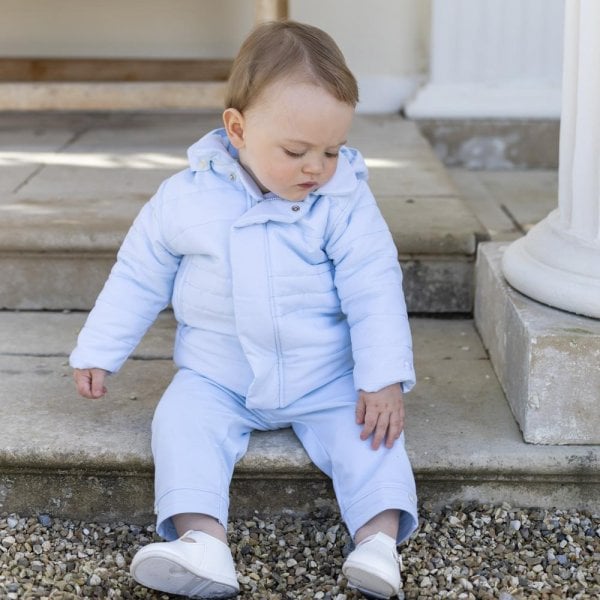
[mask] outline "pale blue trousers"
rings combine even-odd
[[[355,409],[357,397],[351,373],[320,388],[285,408],[264,410],[246,409],[244,398],[187,369],[182,369],[176,375],[157,406],[152,425],[152,447],[155,465],[155,505],[158,534],[168,540],[176,539],[177,535],[171,517],[183,513],[199,513],[211,515],[226,527],[229,507],[229,487],[235,463],[245,454],[251,430],[270,430],[291,426],[314,463],[331,478],[342,516],[353,538],[358,529],[374,516],[387,509],[399,509],[401,513],[397,542],[404,541],[415,530],[418,522],[414,476],[404,447],[403,435],[391,449],[383,448],[375,451],[370,447],[371,440],[363,441],[359,437],[362,427],[355,423]]]

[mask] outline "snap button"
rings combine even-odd
[[[229,175],[229,178],[231,182],[236,181],[236,174],[233,172],[232,171]]]
[[[293,205],[291,208],[292,211],[296,212],[300,210],[300,206],[297,205]]]

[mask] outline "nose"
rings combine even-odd
[[[314,175],[318,175],[322,173],[324,164],[323,159],[315,156],[308,159],[304,164],[302,169],[305,174]]]

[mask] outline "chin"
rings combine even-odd
[[[297,194],[283,195],[279,195],[280,198],[287,201],[292,202],[298,202],[304,200],[308,195],[308,193],[304,194],[296,193]]]
[[[312,188],[310,189],[297,191],[294,195],[294,200],[299,201],[303,200],[309,196],[309,195],[315,191],[315,190],[316,189]]]

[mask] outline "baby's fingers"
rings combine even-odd
[[[105,372],[100,369],[75,369],[73,375],[78,393],[82,396],[89,399],[96,399],[101,397],[106,393],[106,389],[104,385],[104,378]]]
[[[374,432],[371,446],[373,450],[378,450],[381,444],[386,437],[386,433],[389,427],[389,415],[385,413],[380,413],[378,417],[377,424]]]
[[[73,379],[74,379],[77,391],[80,395],[87,398],[91,398],[91,376],[88,372],[83,370],[75,369],[73,372]]]
[[[397,439],[399,438],[403,430],[404,424],[404,415],[400,413],[393,412],[390,417],[388,429],[385,446],[388,448],[392,448]]]
[[[355,412],[356,422],[358,424],[364,424],[366,409],[366,404],[364,398],[361,393],[356,404]]]

